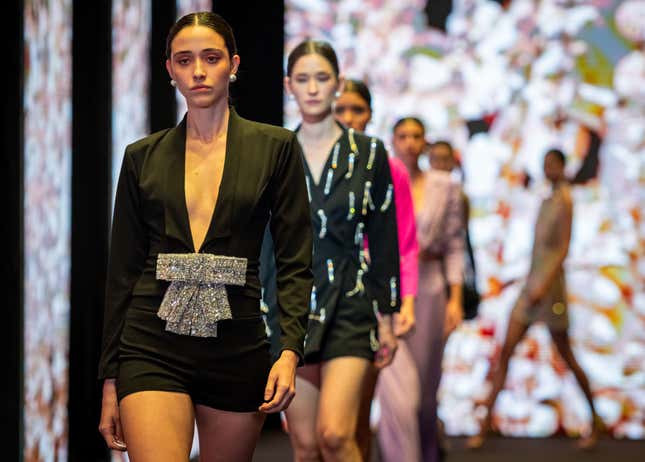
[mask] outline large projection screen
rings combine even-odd
[[[439,413],[449,435],[472,434],[479,428],[475,417],[488,390],[491,361],[497,360],[511,309],[528,270],[534,221],[546,187],[541,170],[542,158],[548,147],[559,147],[567,154],[569,176],[576,177],[573,239],[566,264],[571,325],[569,333],[577,357],[591,382],[598,410],[614,437],[645,438],[645,164],[645,1],[598,1],[514,0],[501,4],[486,0],[455,0],[444,30],[427,27],[426,0],[287,0],[285,55],[306,37],[327,40],[336,48],[345,77],[367,80],[373,95],[374,117],[367,131],[389,143],[392,123],[401,116],[420,116],[427,124],[429,141],[444,139],[453,142],[460,156],[471,207],[470,227],[478,268],[478,286],[484,297],[478,318],[465,324],[450,338],[444,354]],[[590,415],[579,387],[555,351],[544,326],[536,325],[517,349],[494,413],[504,435],[545,437],[561,432],[573,436],[587,429]],[[285,98],[285,125],[293,129],[298,122],[296,105]]]

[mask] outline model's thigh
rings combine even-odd
[[[321,385],[317,427],[322,431],[331,429],[343,435],[355,433],[364,382],[370,367],[370,361],[366,359],[357,357],[340,357],[328,361],[323,364],[321,371]]]
[[[251,461],[265,418],[265,414],[258,412],[234,412],[219,410],[202,405],[196,405],[195,409],[200,449],[200,462]]]
[[[175,462],[188,461],[193,438],[194,422],[194,409],[193,404],[189,396],[183,393],[158,391],[143,391],[127,395],[120,401],[120,416],[129,457],[132,462]]]

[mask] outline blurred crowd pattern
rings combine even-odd
[[[24,7],[24,238],[24,461],[67,461],[68,428],[67,424],[68,378],[71,207],[71,142],[72,0],[29,0]]]

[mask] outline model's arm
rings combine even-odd
[[[446,309],[446,320],[445,331],[447,335],[456,328],[463,318],[463,309],[462,290],[464,267],[465,229],[462,194],[459,186],[451,184],[448,194],[447,211],[444,233],[446,241],[446,247],[444,257],[444,265],[446,278],[449,285],[449,297]]]
[[[102,350],[99,366],[99,379],[103,380],[102,406],[99,430],[110,449],[125,451],[126,447],[120,422],[115,380],[119,369],[118,356],[119,342],[124,323],[125,313],[131,297],[132,290],[142,271],[147,253],[147,238],[141,218],[140,205],[135,167],[130,152],[126,149],[117,187],[111,235],[111,241],[106,289]]]
[[[135,166],[130,152],[126,149],[117,187],[111,233],[111,242],[108,263],[103,328],[102,351],[99,367],[99,379],[113,378],[118,375],[118,357],[119,341],[123,327],[126,310],[131,297],[132,290],[141,274],[148,251],[147,238],[141,216],[140,204]]]
[[[280,356],[271,368],[265,389],[264,398],[265,402],[259,407],[260,412],[275,413],[286,409],[295,395],[295,371],[298,364],[303,362],[304,354],[304,340],[308,318],[308,309],[313,282],[312,263],[312,235],[310,211],[302,161],[302,150],[293,133],[291,137],[284,145],[279,156],[276,169],[272,177],[272,192],[270,229],[273,239],[276,268],[277,302],[280,311],[281,349]]]
[[[273,193],[270,228],[273,240],[276,268],[277,300],[280,312],[281,348],[296,352],[301,363],[304,356],[304,339],[307,324],[311,291],[313,283],[312,262],[312,231],[310,211],[301,154],[301,148],[294,134],[283,148],[273,180]]]
[[[374,183],[369,190],[373,207],[369,206],[366,222],[366,233],[368,237],[370,260],[369,270],[365,276],[369,283],[369,289],[373,304],[381,314],[390,315],[395,312],[399,311],[401,300],[400,270],[396,207],[392,179],[386,152],[380,140],[377,146],[374,164]]]
[[[395,327],[395,335],[400,336],[407,334],[415,325],[415,298],[417,294],[418,282],[418,255],[419,249],[416,232],[416,227],[410,180],[404,165],[397,160],[389,158],[395,197],[400,262],[401,292],[402,299],[400,312]]]
[[[378,320],[378,325],[380,348],[376,355],[375,366],[380,369],[391,363],[397,346],[392,323],[392,314],[400,310],[401,300],[400,267],[395,194],[387,154],[382,143],[378,141],[374,163],[374,170],[373,183],[370,189],[370,198],[366,223],[366,230],[368,237],[370,260],[369,270],[365,275],[373,308],[379,313]]]

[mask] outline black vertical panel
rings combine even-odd
[[[233,101],[240,115],[256,121],[278,125],[283,124],[283,84],[284,22],[284,1],[272,0],[229,1],[213,0],[213,11],[223,16],[233,28],[241,60],[241,64],[237,82],[231,85]]]
[[[151,32],[149,53],[150,63],[149,111],[150,131],[153,132],[176,125],[176,104],[174,88],[169,84],[170,79],[165,67],[165,42],[169,30],[176,20],[176,2],[172,0],[151,0]]]
[[[96,379],[100,349],[105,274],[107,261],[111,166],[111,1],[92,2],[73,0],[73,95],[72,172],[71,294],[69,372],[69,461],[107,460],[108,451],[97,429],[100,415],[100,385]]]
[[[424,10],[426,14],[428,26],[436,28],[446,32],[446,21],[452,10],[453,4],[452,0],[428,0]]]
[[[0,347],[3,353],[2,396],[2,419],[5,423],[0,442],[2,449],[2,460],[22,461],[23,433],[23,281],[23,170],[23,80],[24,76],[23,49],[23,1],[14,1],[3,4],[3,26],[0,30],[4,53],[4,68],[11,71],[5,73],[5,88],[3,92],[1,133],[2,141],[2,167],[0,171],[0,196],[3,200],[3,211],[0,223],[0,240],[3,244],[2,273],[0,280],[0,292],[2,296],[2,330]]]

